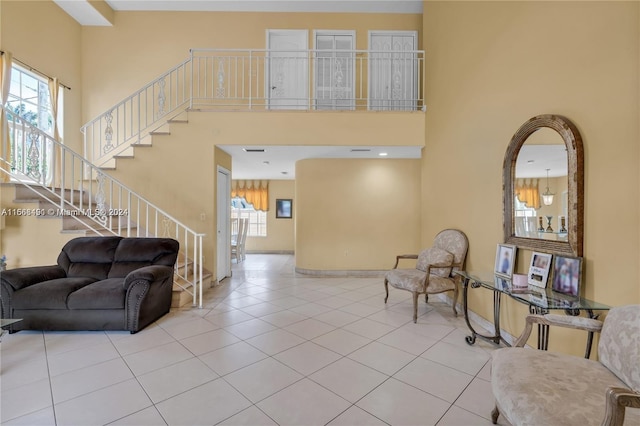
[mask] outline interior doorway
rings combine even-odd
[[[231,261],[230,254],[231,234],[230,230],[231,222],[230,218],[231,200],[231,178],[230,171],[218,165],[217,172],[217,244],[216,278],[218,282],[231,275]]]

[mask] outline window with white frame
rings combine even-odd
[[[244,198],[237,197],[232,199],[232,208],[231,217],[232,219],[247,218],[249,219],[247,237],[267,237],[267,213],[259,210],[255,210],[252,204],[247,203]]]
[[[57,124],[58,136],[62,138],[63,130],[62,109],[64,92],[58,89],[57,111],[58,115],[56,122],[54,120],[48,79],[21,66],[14,64],[11,70],[11,78],[6,108],[9,110],[8,118],[12,120],[11,116],[14,115],[52,137],[54,137],[54,124]],[[12,132],[11,145],[12,158],[11,158],[13,170],[24,172],[30,176],[34,169],[32,162],[32,146],[28,146],[28,138],[23,138],[20,130],[16,129],[16,133]],[[40,165],[34,168],[44,174],[45,182],[51,182],[53,169],[52,165],[53,157],[53,142],[41,140],[44,145],[37,148],[36,162]]]
[[[53,136],[53,119],[49,89],[47,79],[24,68],[18,65],[13,65],[11,73],[11,81],[7,105],[9,110],[34,126],[52,136]],[[63,92],[60,90],[58,105],[62,105]],[[62,120],[58,119],[58,128],[59,134],[62,134],[61,124]],[[61,108],[58,108],[58,112],[59,118],[61,114]]]
[[[528,236],[536,234],[538,226],[536,222],[537,214],[535,208],[527,207],[525,203],[519,201],[518,197],[514,197],[514,213],[515,219],[516,235],[521,236]]]

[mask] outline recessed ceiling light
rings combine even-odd
[[[261,153],[265,152],[265,149],[257,148],[243,148],[243,152],[244,151],[248,153]]]
[[[382,152],[377,155],[382,156],[386,156],[389,154],[385,152]]]
[[[286,175],[289,173],[286,171],[282,171],[281,174]]]

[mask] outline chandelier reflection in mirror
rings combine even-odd
[[[547,184],[545,192],[542,195],[544,205],[551,205],[553,202],[553,198],[555,194],[550,191],[549,186],[549,170],[551,169],[546,169],[547,173]]]

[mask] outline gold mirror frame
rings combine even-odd
[[[568,118],[558,115],[540,115],[530,119],[519,128],[512,138],[506,152],[503,167],[503,225],[505,242],[523,248],[538,251],[576,256],[582,256],[583,248],[584,180],[584,157],[582,139],[576,126]],[[567,150],[568,172],[567,180],[568,184],[568,241],[556,241],[532,238],[519,237],[515,235],[514,201],[515,193],[515,176],[516,162],[520,149],[528,137],[540,128],[550,128],[554,130],[562,137]]]

